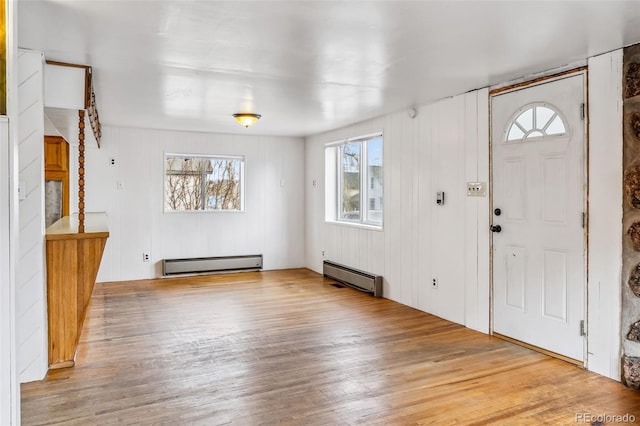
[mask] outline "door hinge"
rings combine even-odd
[[[586,321],[582,320],[580,322],[580,336],[584,336],[586,335],[585,328],[585,322]]]
[[[582,212],[581,215],[582,228],[584,229],[586,226],[586,213],[584,212]]]
[[[580,114],[581,120],[585,120],[586,116],[586,107],[585,103],[581,103],[580,106]]]

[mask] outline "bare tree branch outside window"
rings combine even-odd
[[[242,184],[243,158],[225,158],[166,154],[165,160],[165,211],[220,210],[242,210]]]
[[[361,147],[361,143],[347,143],[342,148],[342,167],[343,171],[342,182],[342,208],[341,217],[344,219],[360,219],[360,201],[361,167],[360,163]]]

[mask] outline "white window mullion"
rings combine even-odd
[[[368,219],[368,166],[367,168],[368,160],[368,156],[367,145],[366,140],[360,142],[361,148],[360,171],[360,176],[361,180],[360,185],[360,206],[361,204],[360,213],[360,222],[364,223],[368,222],[367,217]]]

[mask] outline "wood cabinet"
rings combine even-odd
[[[67,142],[61,137],[51,136],[45,136],[44,145],[45,177],[45,211],[46,225],[49,226],[62,217],[69,215],[69,151]]]

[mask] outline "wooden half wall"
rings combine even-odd
[[[75,355],[87,308],[89,304],[108,234],[106,214],[93,213],[87,215],[85,233],[79,233],[77,216],[65,217],[47,229],[46,239],[47,293],[49,331],[49,369],[73,367]]]

